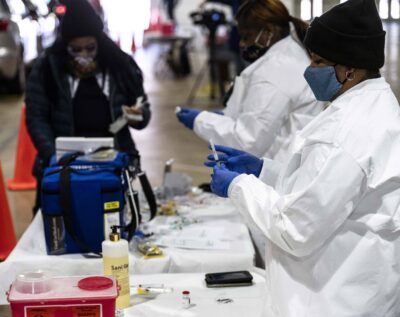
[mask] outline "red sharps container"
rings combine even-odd
[[[41,272],[33,272],[19,275],[12,285],[8,294],[8,300],[10,304],[13,317],[35,317],[39,316],[54,317],[115,317],[116,299],[118,294],[116,280],[111,277],[94,276],[92,277],[51,277],[45,273]]]

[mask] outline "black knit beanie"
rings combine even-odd
[[[381,68],[384,64],[385,31],[383,31],[382,22],[379,16],[374,0],[350,0],[334,7],[319,17],[316,17],[312,22],[305,36],[304,43],[308,49],[326,59],[336,63],[356,68],[372,70]]]
[[[103,31],[103,24],[100,17],[96,13],[87,0],[63,0],[59,1],[66,6],[67,10],[62,20],[61,25],[61,35],[63,40],[68,41],[74,38],[78,37],[89,36],[93,36],[97,37],[101,35]]]

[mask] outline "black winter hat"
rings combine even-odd
[[[66,6],[67,10],[62,20],[61,25],[61,35],[64,40],[68,41],[74,38],[78,37],[89,36],[93,36],[98,37],[103,31],[103,23],[100,17],[96,13],[87,0],[64,0],[59,1]]]
[[[385,33],[374,0],[350,0],[334,7],[319,17],[316,17],[312,22],[305,36],[304,43],[308,49],[324,58],[336,63],[356,68],[373,70],[381,68],[384,64],[384,59]]]

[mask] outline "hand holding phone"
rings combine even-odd
[[[143,121],[143,112],[141,108],[125,106],[126,105],[122,106],[123,114],[124,117],[129,121],[135,122],[142,121]]]
[[[137,98],[135,105],[131,106],[122,105],[123,116],[129,121],[134,122],[138,122],[143,121],[143,111],[142,109],[144,104],[143,100],[144,100],[143,96]]]
[[[135,105],[132,106],[122,105],[122,115],[115,120],[115,121],[110,124],[109,129],[110,132],[115,135],[128,124],[133,124],[144,121],[143,111],[143,107],[145,103],[143,96],[137,98]]]

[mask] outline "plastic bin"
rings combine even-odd
[[[41,272],[34,272],[19,275],[10,288],[8,295],[8,300],[10,304],[13,317],[35,317],[39,316],[52,317],[115,317],[116,299],[118,294],[116,280],[111,277],[94,276],[92,277],[50,277],[46,274]]]

